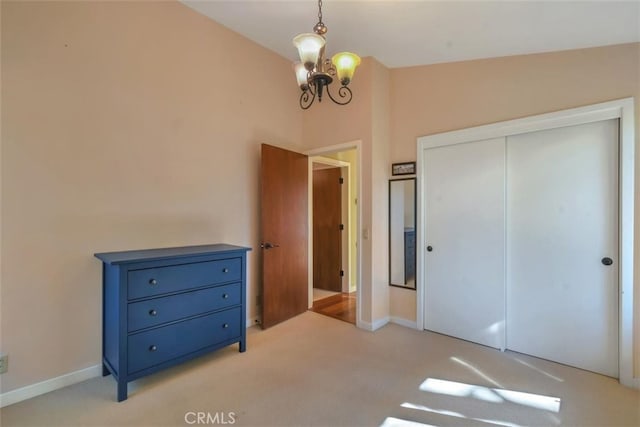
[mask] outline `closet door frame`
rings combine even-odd
[[[635,161],[634,98],[626,98],[607,102],[475,127],[421,137],[417,138],[417,169],[418,229],[417,242],[416,325],[419,330],[424,330],[425,278],[424,263],[426,250],[425,203],[423,192],[425,185],[424,155],[426,150],[437,147],[503,137],[525,133],[612,119],[619,119],[619,256],[619,350],[619,379],[621,384],[640,389],[640,378],[633,377],[634,350],[633,346],[634,274],[633,268],[634,258],[634,176]]]

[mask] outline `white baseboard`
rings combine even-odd
[[[381,319],[375,320],[372,325],[373,327],[373,331],[377,330],[389,323],[389,318],[388,316]]]
[[[386,325],[389,321],[389,317],[383,317],[385,318],[375,320],[373,323],[362,321],[357,322],[357,327],[363,329],[370,331],[375,331]]]
[[[0,408],[29,399],[58,389],[84,381],[93,378],[98,377],[102,375],[102,365],[96,365],[87,368],[34,384],[0,394]]]
[[[254,316],[256,317],[248,318],[246,320],[246,327],[247,329],[253,326],[260,325],[260,320],[258,316]]]
[[[634,377],[628,380],[624,380],[620,379],[620,383],[625,386],[636,389],[640,390],[640,378],[636,377]]]
[[[102,365],[96,365],[87,368],[37,383],[13,390],[0,394],[0,408],[14,404],[40,395],[102,375]],[[247,319],[247,328],[257,325],[258,317]]]
[[[390,318],[390,322],[402,326],[413,329],[418,329],[416,321],[409,320],[402,318],[391,316]]]

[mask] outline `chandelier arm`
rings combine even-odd
[[[352,98],[352,93],[350,89],[346,86],[341,86],[338,90],[338,94],[339,98],[337,99],[332,95],[330,89],[330,84],[326,88],[326,92],[331,100],[335,103],[339,105],[345,105],[351,102]]]
[[[316,85],[314,81],[312,80],[310,80],[307,88],[307,92],[308,90],[312,96],[313,94],[314,98],[316,94]]]
[[[301,93],[299,104],[300,102],[300,107],[304,110],[308,109],[313,103],[317,94],[313,91],[309,90],[306,90]]]

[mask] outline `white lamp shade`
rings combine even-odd
[[[325,44],[325,40],[322,36],[312,33],[304,33],[297,36],[293,39],[293,44],[298,50],[301,61],[306,69],[310,71],[314,68],[317,63],[321,50]]]
[[[335,66],[338,78],[341,84],[345,86],[349,84],[353,77],[356,67],[361,64],[361,59],[358,55],[348,52],[340,52],[332,57],[332,62]]]
[[[294,64],[294,68],[298,85],[302,90],[305,90],[308,86],[308,82],[307,78],[308,74],[308,71],[302,63],[299,62]]]

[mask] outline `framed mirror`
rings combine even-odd
[[[389,180],[389,285],[416,290],[416,178],[411,178]]]

